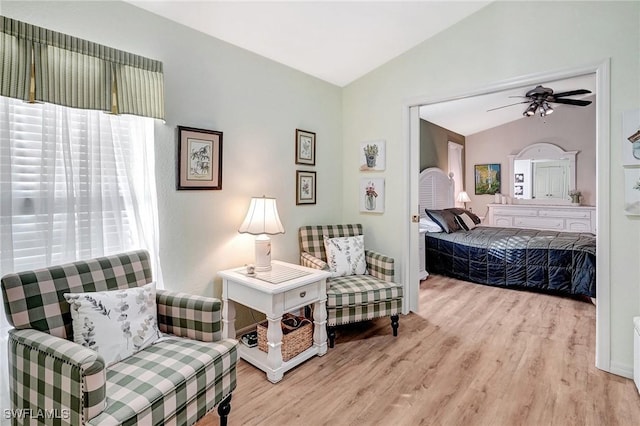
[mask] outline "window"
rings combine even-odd
[[[96,111],[75,109],[49,104],[31,104],[15,99],[0,97],[0,276],[9,273],[142,248],[150,251],[155,279],[160,282],[160,270],[157,260],[157,216],[153,140],[153,119],[134,116],[115,116]]]

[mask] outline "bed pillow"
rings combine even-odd
[[[456,215],[456,219],[461,228],[467,231],[468,231],[475,228],[476,224],[472,218],[466,213],[462,213],[458,215]]]
[[[481,219],[479,217],[469,210],[468,210],[461,208],[449,208],[444,210],[452,212],[455,215],[461,215],[462,213],[466,213],[473,221],[476,225],[481,223]]]
[[[441,227],[444,232],[449,233],[454,232],[460,230],[460,226],[458,224],[453,213],[449,211],[445,210],[428,210],[427,208],[426,212],[429,217]]]
[[[420,230],[424,230],[427,232],[434,233],[443,231],[441,227],[435,222],[429,218],[427,217],[422,217],[424,218],[420,218],[419,226]]]
[[[157,324],[156,291],[154,282],[139,287],[109,291],[82,293],[65,293],[64,296],[70,306],[74,338],[75,342],[98,352],[104,359],[107,366],[114,364],[128,357],[150,345],[161,337]]]
[[[362,275],[366,273],[366,264],[364,248],[364,235],[357,236],[329,238],[323,235],[324,244],[327,256],[327,262],[333,277],[353,275]]]

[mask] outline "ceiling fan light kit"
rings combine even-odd
[[[587,106],[591,104],[591,101],[572,99],[566,99],[567,96],[589,94],[593,92],[585,89],[580,89],[558,93],[554,93],[553,89],[547,88],[540,85],[528,91],[524,96],[527,100],[513,104],[491,109],[487,111],[491,111],[515,105],[529,103],[529,105],[523,113],[523,116],[528,117],[534,116],[538,110],[541,117],[544,117],[555,112],[550,103],[553,103],[580,106]],[[520,96],[511,96],[515,98]]]

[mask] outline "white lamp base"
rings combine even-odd
[[[256,237],[255,244],[255,270],[258,272],[270,271],[272,269],[271,264],[271,240],[265,233]]]

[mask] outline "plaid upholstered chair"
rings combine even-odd
[[[138,251],[4,276],[1,282],[7,318],[15,328],[9,331],[9,368],[13,424],[64,424],[68,425],[129,424],[191,424],[217,406],[221,424],[226,424],[230,408],[231,393],[236,386],[237,340],[221,338],[221,302],[216,299],[158,290],[156,296],[158,334],[167,333],[164,337],[134,354],[107,366],[102,355],[92,349],[74,342],[70,305],[62,294],[92,292],[87,300],[95,300],[96,291],[138,289],[153,281],[147,251]],[[111,309],[109,318],[121,318]],[[147,302],[152,305],[152,292]]]
[[[334,276],[327,281],[327,327],[330,347],[334,347],[335,341],[335,327],[344,324],[368,320],[390,316],[393,336],[397,336],[399,321],[399,314],[402,308],[403,294],[402,286],[393,282],[394,274],[394,259],[368,250],[364,250],[366,269],[363,273],[343,276]],[[362,235],[362,225],[358,224],[343,225],[304,226],[299,229],[300,259],[301,265],[313,268],[330,270],[325,246],[324,238],[353,237]]]

